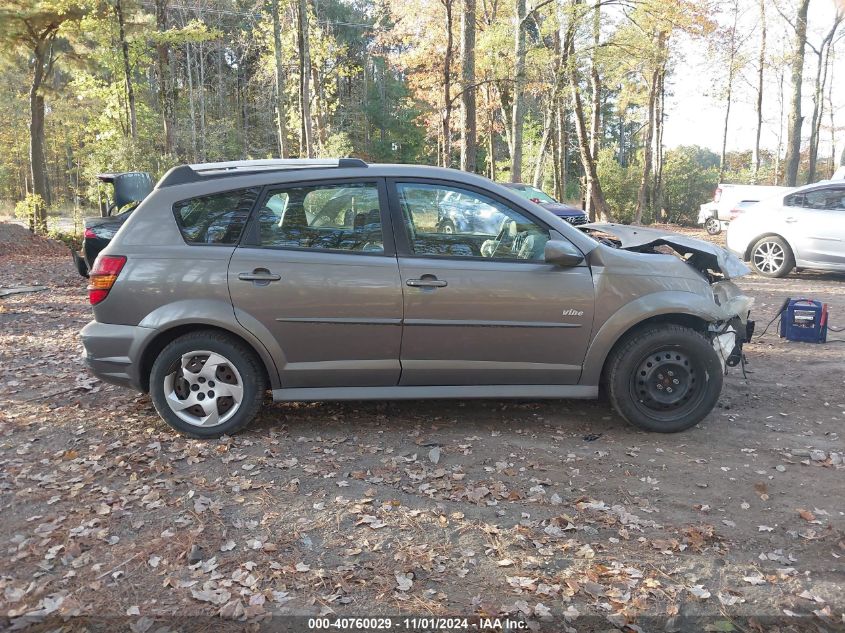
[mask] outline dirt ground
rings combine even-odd
[[[30,239],[0,223],[0,287],[44,284],[49,290],[0,298],[0,630],[178,630],[308,630],[318,623],[285,615],[338,617],[386,615],[397,630],[465,630],[462,623],[405,623],[399,616],[509,617],[540,631],[822,631],[845,630],[845,444],[845,343],[802,344],[780,341],[773,330],[747,346],[747,378],[736,368],[729,373],[719,405],[701,425],[678,435],[647,434],[628,426],[603,402],[543,401],[270,404],[247,432],[217,441],[190,440],[175,434],[159,420],[148,397],[102,383],[86,373],[77,332],[92,317],[83,284],[64,248]],[[804,272],[779,281],[747,276],[738,283],[757,300],[753,312],[760,333],[786,296],[812,296],[830,303],[833,325],[845,326],[845,276]],[[470,619],[466,630],[494,629],[497,623]]]

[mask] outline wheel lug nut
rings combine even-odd
[[[192,391],[197,391],[199,390],[199,386],[198,384],[194,384],[190,387]]]
[[[215,394],[214,395],[214,391],[208,391],[208,397],[210,398],[214,398]]]
[[[667,387],[667,391],[668,393],[672,393],[673,391],[674,390],[670,387]]]
[[[673,379],[673,384],[677,385],[678,383],[679,385],[679,380],[677,379]]]

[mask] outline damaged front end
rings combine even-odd
[[[708,326],[708,336],[722,362],[723,368],[732,367],[744,362],[743,345],[751,340],[755,323],[749,318],[754,299],[746,295],[730,280],[749,274],[751,270],[740,259],[725,249],[705,241],[653,228],[615,224],[593,223],[577,227],[594,239],[607,246],[631,252],[674,255],[697,272],[710,286],[714,303],[713,317]]]

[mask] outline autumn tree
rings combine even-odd
[[[0,37],[7,51],[24,51],[30,58],[29,111],[29,157],[32,192],[38,195],[47,206],[51,202],[46,173],[44,150],[45,102],[44,86],[52,77],[59,52],[59,43],[62,28],[69,22],[80,19],[86,9],[84,5],[53,0],[8,0],[0,9]],[[42,231],[46,229],[46,208],[42,205],[38,207],[35,224],[37,229]]]
[[[790,22],[794,32],[794,40],[790,75],[791,79],[790,106],[787,133],[787,138],[785,174],[786,185],[793,187],[797,185],[800,162],[801,138],[803,117],[802,112],[802,97],[803,75],[806,42],[807,38],[807,18],[810,0],[799,0],[795,19]]]

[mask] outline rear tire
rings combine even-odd
[[[234,337],[214,330],[202,330],[181,336],[166,346],[153,363],[150,375],[150,394],[157,412],[166,423],[182,434],[197,438],[215,438],[236,433],[250,423],[260,408],[267,385],[263,366],[253,351]]]
[[[763,276],[771,278],[781,278],[789,274],[795,266],[795,258],[789,245],[781,236],[765,236],[755,243],[750,252],[750,263],[755,272]]]
[[[721,226],[721,222],[716,218],[710,217],[705,222],[704,226],[708,234],[714,236],[720,234],[722,230]]]
[[[610,399],[617,412],[628,422],[645,430],[664,433],[683,431],[694,426],[710,413],[719,398],[723,380],[722,364],[708,339],[692,329],[678,325],[664,324],[647,327],[633,334],[614,351],[608,362],[606,374]]]

